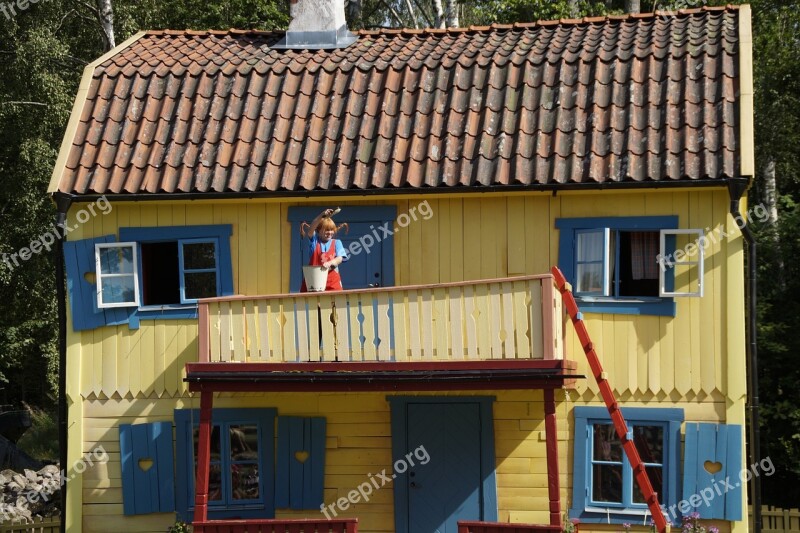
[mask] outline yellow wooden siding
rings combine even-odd
[[[427,221],[420,217],[395,233],[395,268],[397,285],[450,282],[546,272],[558,259],[558,232],[553,228],[557,217],[678,215],[681,228],[713,229],[729,220],[727,191],[694,190],[681,192],[655,191],[646,193],[592,194],[562,193],[556,196],[539,194],[456,197],[411,197],[399,200],[380,200],[380,204],[396,206],[398,215],[419,208],[420,202],[427,202],[433,215]],[[615,390],[645,398],[665,394],[694,398],[723,397],[732,372],[726,371],[727,330],[724,319],[743,302],[740,287],[726,289],[724,272],[741,261],[730,256],[742,247],[739,232],[726,239],[714,238],[705,256],[706,294],[704,298],[677,298],[677,317],[668,317],[586,314],[587,324]],[[108,214],[93,217],[69,238],[116,234],[120,226],[142,226],[199,224],[231,224],[234,286],[237,294],[254,295],[288,292],[289,268],[288,256],[294,236],[286,219],[289,206],[300,203],[255,201],[243,202],[205,202],[150,204],[120,203]],[[85,397],[167,396],[186,394],[182,381],[183,363],[193,358],[196,347],[196,320],[143,321],[140,330],[129,330],[127,326],[107,327],[80,333],[82,361],[81,394]],[[580,371],[589,374],[571,328],[567,328],[567,351],[581,364]],[[582,381],[578,390],[592,396],[598,391],[592,381]],[[348,202],[331,200],[326,203],[343,205],[342,222],[346,220]],[[736,229],[730,220],[726,230]],[[362,202],[358,205],[372,205],[377,202]]]
[[[324,501],[332,503],[384,468],[390,474],[392,462],[389,406],[384,393],[367,393],[353,394],[325,393],[320,394],[284,393],[266,396],[258,394],[225,394],[215,400],[215,407],[276,407],[279,415],[324,416],[327,421],[326,463]],[[165,531],[175,518],[169,513],[130,517],[122,517],[122,488],[119,446],[119,425],[172,420],[174,408],[199,408],[199,398],[170,399],[164,398],[146,402],[131,400],[91,400],[84,403],[85,426],[83,452],[90,452],[100,445],[107,451],[109,462],[92,466],[83,473],[83,532],[129,531]],[[465,395],[495,395],[494,422],[497,474],[498,513],[501,521],[531,520],[545,524],[549,521],[542,391],[487,391]],[[388,484],[372,494],[369,503],[359,503],[340,515],[359,517],[359,531],[376,533],[393,531],[393,488]],[[569,435],[566,404],[558,406],[558,427],[562,499],[566,502],[568,475],[572,466],[567,457]],[[299,512],[278,510],[277,517],[314,516],[314,510]]]

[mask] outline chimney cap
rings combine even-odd
[[[358,37],[348,31],[344,10],[344,4],[342,0],[291,0],[290,13],[292,17],[288,30],[283,38],[271,48],[306,49],[329,49],[344,48],[356,41]]]

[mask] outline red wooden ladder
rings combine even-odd
[[[552,270],[557,288],[560,292],[567,312],[571,319],[580,342],[588,360],[591,369],[609,413],[617,434],[631,466],[636,480],[652,515],[657,530],[663,533],[666,529],[666,520],[661,510],[657,494],[653,489],[633,440],[630,436],[628,428],[620,408],[614,396],[587,330],[569,284],[560,270],[554,266]]]

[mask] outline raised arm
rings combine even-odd
[[[314,234],[321,220],[325,217],[329,217],[337,213],[341,209],[337,208],[338,209],[327,209],[321,212],[312,222],[308,227],[307,235],[310,239]]]

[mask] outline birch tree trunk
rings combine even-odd
[[[436,20],[436,26],[440,28],[444,28],[446,23],[444,12],[441,0],[433,0],[434,7]]]
[[[764,166],[763,176],[764,174],[764,197],[765,207],[767,208],[769,225],[775,228],[777,224],[778,217],[777,200],[776,173],[776,164],[774,158],[769,156]]]
[[[113,49],[116,45],[115,38],[113,10],[111,0],[97,0],[98,15],[100,24],[103,32],[106,46],[106,51]]]
[[[626,13],[640,13],[641,9],[640,4],[640,0],[625,0],[625,9]]]
[[[447,1],[446,27],[458,27],[459,25],[458,8],[456,0],[447,0]]]

